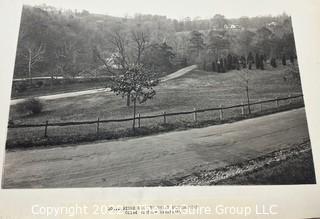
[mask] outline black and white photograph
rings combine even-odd
[[[285,11],[261,13],[247,6],[243,13],[239,10],[234,12],[211,9],[210,15],[197,10],[189,15],[181,12],[169,13],[170,4],[162,6],[168,8],[168,13],[147,13],[145,8],[153,5],[141,7],[141,11],[120,11],[116,14],[51,5],[47,4],[23,4],[13,72],[2,179],[2,189],[78,188],[95,187],[164,187],[242,185],[289,185],[316,184],[315,172],[307,120],[298,59],[292,15]]]

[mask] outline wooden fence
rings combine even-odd
[[[246,109],[252,106],[258,105],[261,112],[263,108],[263,104],[270,103],[275,103],[275,108],[279,108],[280,104],[278,102],[288,100],[290,105],[292,99],[303,98],[302,94],[299,95],[289,96],[288,97],[278,98],[249,103],[243,103],[235,105],[229,106],[223,106],[221,105],[218,107],[199,109],[194,108],[194,109],[190,111],[174,112],[169,113],[165,112],[157,115],[150,115],[142,116],[139,112],[135,118],[131,117],[130,118],[116,119],[100,119],[98,116],[97,120],[81,121],[59,122],[49,123],[49,121],[45,121],[44,123],[36,124],[9,124],[7,128],[25,128],[40,127],[44,127],[44,136],[47,137],[48,135],[48,127],[53,126],[75,126],[92,124],[96,124],[96,131],[98,135],[101,122],[102,123],[109,123],[114,122],[118,123],[136,120],[139,128],[141,127],[141,121],[146,119],[150,119],[162,117],[163,121],[163,125],[167,123],[168,117],[173,116],[185,115],[189,114],[193,114],[193,121],[197,122],[198,118],[198,114],[201,113],[211,111],[219,111],[219,120],[224,120],[224,110],[237,108],[241,108],[241,113],[244,117]]]

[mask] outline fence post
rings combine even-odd
[[[244,114],[244,104],[242,100],[242,104],[241,102],[242,106],[241,107],[241,113],[243,117]]]
[[[276,105],[278,109],[279,107],[279,101],[277,96],[276,98]]]
[[[292,103],[291,94],[288,95],[289,101],[289,105]]]
[[[138,125],[139,129],[141,125],[141,115],[142,114],[138,113]]]
[[[100,120],[98,116],[97,121],[96,134],[99,135],[99,132]]]
[[[194,108],[194,120],[196,123],[197,119],[197,115],[196,108]]]
[[[223,120],[223,116],[222,105],[220,105],[220,111],[219,109],[220,113],[220,120]]]
[[[260,112],[262,112],[262,103],[260,103]],[[261,100],[258,101],[261,102]]]
[[[163,123],[166,124],[166,112],[164,110],[163,115]]]
[[[44,137],[48,137],[47,134],[48,121],[47,119],[45,126],[45,130]]]

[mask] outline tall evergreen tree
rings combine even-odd
[[[204,38],[203,34],[198,31],[192,31],[190,34],[188,47],[190,52],[196,56],[198,58],[200,55],[201,49],[202,51],[205,47]]]

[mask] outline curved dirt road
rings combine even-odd
[[[166,76],[161,79],[161,82],[163,82],[177,78],[182,76],[192,70],[196,69],[197,67],[197,65],[191,65],[193,66],[189,66],[179,70],[171,74]]]
[[[289,147],[303,142],[309,138],[304,108],[298,109],[228,124],[219,125],[203,128],[178,131],[151,136],[75,146],[7,152],[5,157],[4,182],[3,188],[76,187],[138,186],[158,186],[161,181],[183,176],[205,169],[213,169],[255,158],[279,149]]]
[[[97,89],[94,89],[81,91],[62,93],[60,94],[48,95],[36,97],[42,100],[51,100],[63,98],[79,96],[84,95],[93,94],[103,92],[109,92],[112,90],[109,88],[101,88]],[[196,68],[197,67],[196,65],[192,65],[179,70],[161,79],[160,78],[161,82],[163,82],[180,77],[181,76]],[[13,99],[10,101],[10,105],[14,105],[22,102],[26,99],[24,98],[20,98],[22,99]]]

